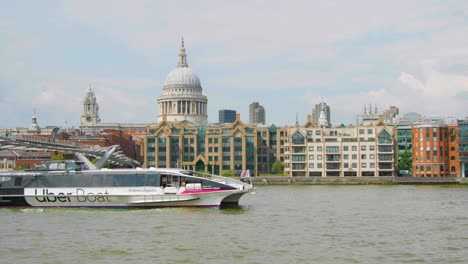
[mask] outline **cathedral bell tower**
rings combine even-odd
[[[80,122],[80,126],[82,127],[86,127],[95,125],[101,121],[99,117],[99,108],[94,91],[90,85],[87,93],[83,101],[83,108]]]

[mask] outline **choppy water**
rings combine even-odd
[[[468,187],[428,186],[258,186],[256,195],[246,195],[241,200],[241,208],[232,209],[180,208],[137,210],[71,209],[0,209],[0,263],[7,263],[247,263],[468,263]]]

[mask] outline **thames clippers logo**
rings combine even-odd
[[[56,193],[53,192],[48,189],[34,189],[34,196],[36,201],[40,203],[69,203],[73,202],[84,203],[102,203],[111,202],[107,189],[102,192],[94,192],[96,193],[86,191],[83,189],[78,188],[71,191],[64,191]]]

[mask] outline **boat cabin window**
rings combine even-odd
[[[147,175],[143,174],[119,174],[115,175],[108,175],[107,178],[107,183],[112,183],[112,186],[120,187],[127,186],[156,186],[156,182],[155,177],[147,177]]]
[[[177,187],[181,186],[180,185],[180,176],[168,175],[164,175],[164,173],[161,177],[160,186],[164,188],[168,186]]]
[[[81,164],[73,162],[70,162],[66,164],[66,167],[68,170],[81,171],[83,170],[83,168]]]
[[[17,186],[21,186],[22,184],[22,177],[16,177],[15,180],[14,185]]]

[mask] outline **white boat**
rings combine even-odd
[[[186,170],[153,168],[147,169],[99,169],[87,160],[82,161],[73,161],[47,162],[40,166],[38,170],[30,171],[0,173],[0,207],[16,207],[20,206],[45,207],[115,207],[142,208],[192,206],[201,207],[217,207],[227,204],[238,204],[241,197],[254,189],[253,185],[230,178]]]

